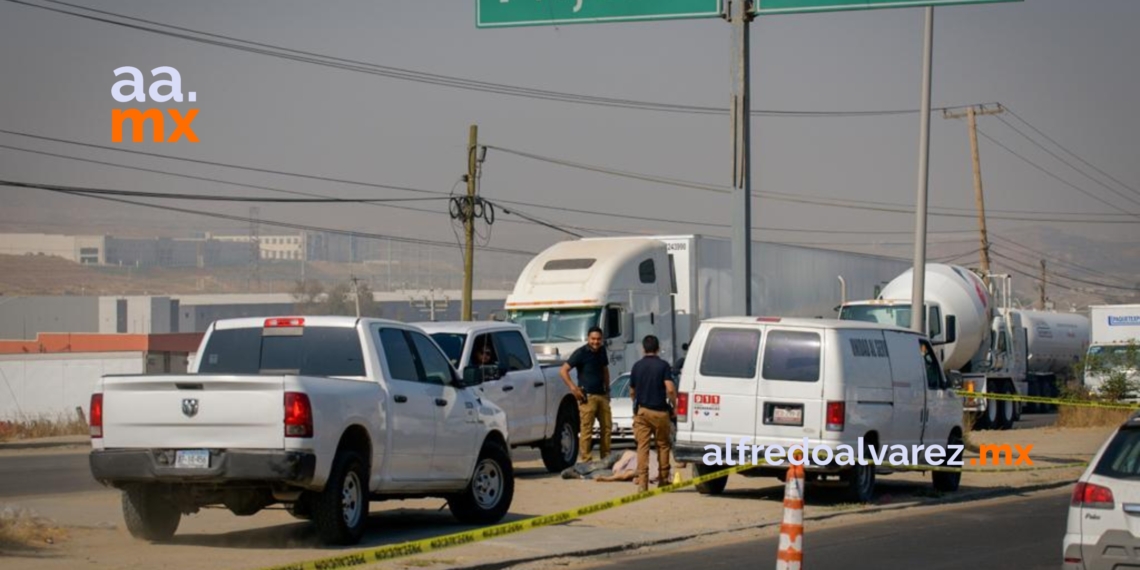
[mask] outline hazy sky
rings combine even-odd
[[[173,66],[181,72],[184,92],[197,91],[199,115],[193,124],[200,144],[121,144],[122,148],[448,192],[464,171],[468,124],[478,123],[481,142],[574,161],[721,185],[730,183],[730,130],[727,116],[690,115],[595,107],[473,92],[310,65],[142,32],[0,1],[0,128],[108,145],[114,68]],[[453,1],[101,0],[84,5],[198,30],[414,70],[558,91],[682,104],[727,107],[730,85],[730,26],[718,19],[476,30],[473,0]],[[1071,150],[1131,187],[1140,188],[1137,99],[1140,5],[1136,0],[1028,0],[1020,2],[935,9],[933,105],[1000,102]],[[753,108],[816,111],[917,108],[919,104],[923,10],[899,9],[763,18],[753,25]],[[917,167],[918,115],[877,117],[753,119],[755,190],[914,205]],[[731,204],[726,196],[618,178],[518,158],[491,150],[487,157],[481,191],[488,197],[643,216],[729,223]],[[980,150],[988,209],[1099,214],[1118,212],[1029,166],[983,137]],[[784,241],[856,244],[909,241],[914,216],[759,200],[754,203],[756,225],[781,228],[900,231],[896,234],[845,235],[763,231],[756,237]],[[1,177],[23,181],[156,191],[269,194],[0,149]],[[443,203],[425,202],[436,215],[358,206],[261,205],[263,218],[449,241],[454,239]],[[63,231],[74,220],[109,220],[126,228],[169,226],[148,210],[0,187],[0,232],[16,223],[39,222],[45,231]],[[405,197],[409,194],[251,173],[0,135],[1,144],[334,196]],[[945,120],[937,113],[932,120],[931,205],[973,209],[974,201],[965,120]],[[1140,193],[1125,201],[1049,156],[992,116],[978,122],[985,133],[1075,185],[1132,212],[1140,212]],[[620,230],[727,235],[724,229],[625,220],[525,208],[530,213],[567,224]],[[498,223],[491,245],[536,250],[566,236],[541,227]],[[1135,224],[1046,224],[1086,237],[1133,241],[1138,235]],[[932,230],[973,230],[974,219],[930,218]],[[991,232],[1013,236],[1029,224],[991,219]],[[247,206],[190,205],[243,216]],[[202,228],[237,227],[225,222],[195,219],[191,225]],[[932,240],[975,239],[970,233],[932,236]],[[1005,118],[1034,137],[1038,136],[1007,114]]]

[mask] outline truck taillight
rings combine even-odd
[[[1109,509],[1114,509],[1114,497],[1112,491],[1106,487],[1090,483],[1082,483],[1076,483],[1071,500],[1071,506],[1082,506],[1086,508]]]
[[[89,415],[89,420],[90,436],[93,438],[102,438],[103,434],[103,393],[96,393],[91,396]]]
[[[676,410],[675,410],[678,422],[687,422],[688,418],[688,412],[689,394],[685,392],[679,392],[678,394]]]
[[[286,437],[313,438],[313,415],[309,398],[304,393],[286,392],[284,400],[284,428]]]
[[[269,318],[264,321],[264,328],[275,328],[298,327],[304,327],[304,318],[296,317],[294,318]]]
[[[845,424],[845,403],[841,401],[827,402],[826,415],[826,431],[843,431]]]

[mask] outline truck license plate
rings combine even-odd
[[[210,454],[209,450],[180,450],[176,451],[175,468],[200,469],[204,469],[209,468]]]
[[[795,425],[802,425],[802,408],[796,407],[775,406],[773,410],[773,415],[772,419],[774,424]]]

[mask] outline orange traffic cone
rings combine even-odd
[[[803,465],[790,465],[786,478],[783,520],[781,525],[776,570],[801,570],[803,557],[803,515],[805,475]]]

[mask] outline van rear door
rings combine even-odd
[[[712,443],[721,444],[729,437],[735,445],[743,437],[753,437],[755,424],[758,368],[762,330],[758,327],[745,327],[726,325],[716,325],[699,331],[692,348],[700,351],[696,363],[691,357],[683,375],[681,391],[688,392],[688,425],[679,424],[678,440],[696,443]]]
[[[823,435],[826,407],[823,397],[823,365],[822,352],[823,330],[811,329],[788,329],[771,327],[765,333],[756,415],[756,435],[771,443],[792,444],[805,438],[819,438]]]

